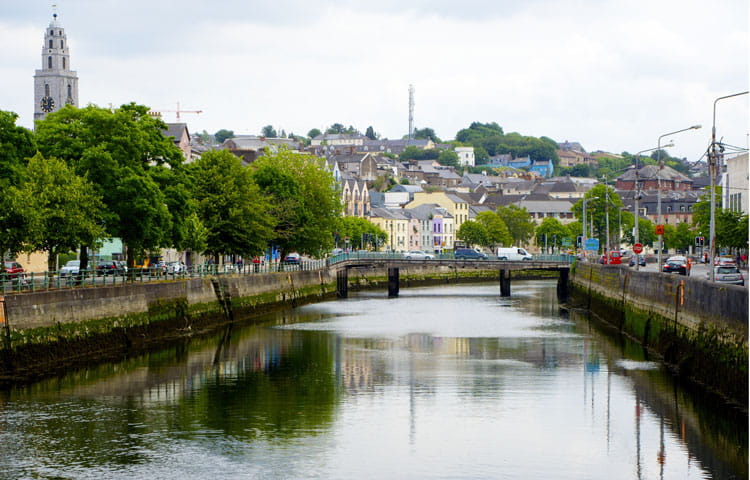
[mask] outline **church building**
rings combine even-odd
[[[44,43],[42,49],[42,68],[36,71],[34,78],[34,121],[44,119],[48,113],[56,111],[66,104],[78,105],[78,78],[75,71],[70,70],[70,60],[68,43],[64,28],[60,26],[57,20],[57,13],[53,13],[53,18],[45,32]]]

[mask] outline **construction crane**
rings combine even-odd
[[[180,102],[177,102],[177,110],[150,110],[149,115],[161,118],[163,113],[176,113],[176,118],[179,122],[181,113],[187,113],[198,114],[202,113],[202,110],[182,110],[180,107]]]

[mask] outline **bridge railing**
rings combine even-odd
[[[302,260],[298,263],[272,262],[249,263],[245,264],[197,265],[182,268],[178,271],[158,268],[143,268],[104,274],[94,271],[83,271],[76,274],[62,274],[56,271],[15,274],[0,273],[0,295],[15,293],[86,287],[102,287],[139,282],[170,281],[188,278],[199,278],[226,275],[247,275],[276,272],[320,270],[345,261],[356,260],[395,260],[418,263],[434,260],[455,260],[453,253],[435,254],[431,260],[407,259],[403,253],[383,252],[351,252],[320,259]],[[571,263],[576,259],[571,255],[536,255],[532,261]],[[465,260],[479,262],[486,260]]]

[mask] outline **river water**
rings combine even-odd
[[[332,479],[372,478],[395,479],[707,479],[748,478],[748,417],[714,399],[682,387],[635,344],[603,334],[584,314],[559,312],[554,281],[514,281],[511,298],[500,298],[498,284],[455,285],[402,289],[398,298],[388,299],[385,291],[355,293],[348,299],[320,303],[270,315],[259,325],[234,326],[209,337],[190,340],[150,354],[74,372],[63,377],[4,392],[0,397],[0,478],[110,479],[309,478]]]

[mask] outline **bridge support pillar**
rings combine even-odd
[[[509,297],[511,294],[511,275],[510,270],[500,270],[500,293],[501,297]]]
[[[569,269],[560,269],[559,272],[559,276],[557,286],[557,292],[558,302],[563,303],[567,302],[568,298],[569,290],[568,286],[569,276]]]
[[[348,269],[344,268],[337,271],[337,283],[336,292],[338,298],[348,298]]]
[[[388,271],[388,297],[397,297],[399,293],[399,268],[389,267],[387,271]]]

